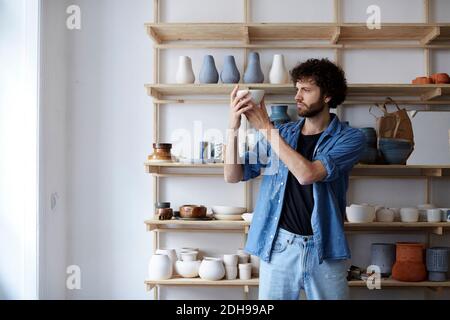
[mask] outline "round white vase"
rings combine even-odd
[[[287,69],[286,69],[284,61],[284,56],[281,54],[275,54],[273,58],[273,61],[272,66],[270,70],[269,77],[269,82],[272,84],[284,84],[288,83],[289,78]]]
[[[172,278],[173,268],[172,262],[168,255],[164,254],[153,254],[150,260],[148,268],[149,280],[166,280]]]
[[[222,279],[225,275],[225,270],[223,262],[219,259],[209,258],[204,258],[200,265],[199,271],[199,275],[202,279],[212,281],[214,281]]]
[[[180,56],[179,59],[178,69],[176,75],[176,83],[181,84],[191,84],[195,82],[195,76],[193,71],[192,66],[191,58],[187,56]]]

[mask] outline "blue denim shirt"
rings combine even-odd
[[[351,255],[344,232],[344,225],[346,205],[346,193],[348,188],[349,174],[352,168],[358,161],[365,146],[365,136],[361,131],[341,122],[335,114],[330,113],[331,121],[329,125],[319,138],[313,154],[313,161],[320,160],[328,172],[324,179],[313,184],[314,205],[311,220],[315,246],[318,250],[320,264],[324,259],[349,259]],[[249,253],[258,256],[263,260],[269,262],[273,242],[276,236],[282,208],[287,178],[289,172],[287,167],[278,157],[275,152],[271,153],[271,146],[265,139],[261,139],[254,151],[246,152],[242,160],[243,166],[243,182],[256,177],[264,171],[263,177],[245,249]],[[281,137],[296,151],[298,139],[304,123],[304,119],[277,126]]]

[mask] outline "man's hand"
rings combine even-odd
[[[266,108],[265,103],[263,98],[259,106],[255,105],[251,100],[248,104],[252,108],[244,113],[252,127],[253,127],[258,130],[271,130],[273,127],[270,121]]]
[[[230,96],[230,105],[229,124],[229,128],[235,130],[239,129],[241,122],[241,115],[252,108],[252,105],[249,105],[249,102],[251,102],[251,97],[249,93],[244,96],[237,96],[237,92],[239,88],[239,85],[236,85],[232,92]]]

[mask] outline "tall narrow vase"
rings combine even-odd
[[[181,84],[190,84],[195,82],[195,76],[193,71],[192,66],[191,58],[187,56],[180,56],[179,58],[179,62],[178,69],[176,75],[176,83]]]
[[[219,77],[218,72],[216,68],[215,63],[213,56],[207,54],[204,58],[203,64],[199,75],[199,79],[200,83],[204,84],[213,83],[217,83],[219,79]]]
[[[281,54],[275,54],[273,58],[273,61],[271,69],[269,75],[269,80],[271,84],[284,84],[288,83],[288,72],[285,66],[284,60],[284,56]]]
[[[264,75],[261,68],[259,54],[256,52],[251,52],[249,55],[248,61],[248,65],[243,78],[245,84],[246,83],[263,83],[264,81]]]

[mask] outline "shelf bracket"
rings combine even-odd
[[[421,169],[421,174],[422,176],[431,177],[442,177],[442,169],[438,168],[423,168],[425,169]]]
[[[147,291],[151,291],[155,286],[154,284],[146,284],[146,289]]]
[[[244,26],[243,29],[243,43],[247,45],[250,44],[249,32],[249,28],[248,26]]]
[[[249,293],[249,287],[250,286],[246,285],[244,287],[244,293],[247,294]]]
[[[245,226],[244,229],[244,233],[247,234],[249,233],[249,226]]]
[[[152,37],[157,44],[161,44],[162,42],[161,40],[155,31],[152,26],[148,26],[147,29],[147,31],[148,35]]]
[[[421,95],[421,99],[422,101],[426,101],[434,99],[442,96],[442,89],[440,88],[434,88]]]
[[[443,287],[428,287],[429,290],[430,288],[430,290],[435,292],[439,294],[442,294],[443,290]]]
[[[336,44],[338,43],[341,31],[341,29],[338,25],[338,27],[336,27],[332,35],[330,42],[332,44]]]
[[[440,27],[436,26],[437,27],[433,27],[431,31],[424,37],[420,40],[420,44],[422,45],[426,45],[428,44],[435,39],[440,35]]]
[[[150,224],[145,225],[147,226],[147,231],[149,231],[149,232],[158,230],[158,226]]]
[[[438,235],[443,235],[443,228],[441,227],[436,227],[432,229],[432,233]]]

